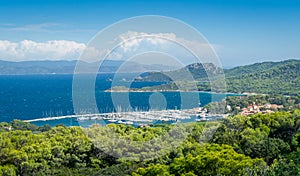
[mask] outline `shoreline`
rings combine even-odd
[[[188,92],[195,93],[201,93],[218,94],[228,94],[245,95],[261,95],[258,93],[248,93],[250,94],[242,93],[226,92],[225,93],[219,92],[202,91],[192,91],[176,90],[134,90],[130,89],[126,90],[114,90],[106,89],[108,90],[104,90],[100,92],[121,92],[119,93],[125,92],[123,93],[128,92],[142,93],[145,92],[181,92],[190,93]]]

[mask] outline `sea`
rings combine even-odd
[[[0,122],[9,122],[15,119],[26,120],[48,117],[57,117],[75,114],[72,99],[72,91],[73,75],[69,74],[64,74],[60,75],[56,74],[49,74],[45,75],[0,75]],[[99,112],[114,112],[118,107],[112,103],[111,92],[104,91],[111,87],[114,74],[98,74],[95,81],[95,96],[98,109]],[[142,110],[150,110],[149,98],[156,92],[129,92],[130,105],[135,109]],[[180,109],[182,92],[162,92],[161,95],[164,96],[166,109]],[[63,119],[59,119],[46,121],[36,121],[31,123],[41,126],[47,124],[54,126],[60,124],[68,126],[74,126],[79,125],[77,120],[73,118],[67,118]],[[147,86],[152,86],[164,84],[166,82],[141,82],[137,81],[129,83],[128,75],[124,74],[124,76],[118,77],[121,80],[114,81],[119,83],[121,86],[123,81],[125,85],[130,85],[131,88],[139,88]],[[199,98],[199,104],[191,104],[191,108],[198,106],[204,106],[211,102],[213,93],[205,92],[184,92],[185,96],[189,96],[194,97],[196,93]],[[220,101],[227,96],[232,95],[233,94],[214,94],[214,101]],[[122,96],[121,94],[128,94],[128,92],[117,92]]]

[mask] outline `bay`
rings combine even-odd
[[[74,114],[74,111],[72,99],[72,83],[73,75],[69,75],[0,75],[0,121],[4,121],[9,122],[15,119],[27,120],[46,117],[50,117],[70,115]],[[111,99],[111,92],[105,92],[104,90],[111,88],[111,81],[115,76],[112,74],[98,74],[95,83],[95,95],[97,102],[98,110],[101,112],[110,112],[116,109]],[[130,100],[130,105],[134,108],[141,110],[149,110],[149,99],[154,92],[131,92],[127,95]],[[181,103],[181,97],[183,93],[179,92],[162,92],[161,95],[165,98],[166,104],[166,109],[180,109]],[[184,92],[185,96],[199,96],[200,105],[202,106],[203,106],[211,102],[212,94],[207,92]],[[49,121],[42,123],[36,121],[37,125],[43,125],[44,123],[48,123],[54,125],[61,123],[67,125],[76,125],[76,121],[67,118],[54,121]],[[150,86],[163,84],[165,82],[133,82],[129,84],[131,88],[140,88],[146,86]],[[124,74],[119,81],[121,86],[122,81],[127,83],[125,79],[131,77],[125,74]],[[218,94],[215,98],[215,100],[219,101],[227,95],[225,94]],[[118,96],[122,97],[122,94],[127,94],[127,93],[118,92]],[[191,108],[199,105],[199,104],[191,104]]]

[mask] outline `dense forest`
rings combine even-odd
[[[228,92],[233,92],[237,93],[250,92],[270,94],[275,94],[296,95],[300,90],[300,60],[285,60],[287,61],[275,62],[266,62],[243,66],[236,67],[231,69],[224,69],[225,78],[227,84],[226,88]],[[168,72],[154,72],[146,74],[143,78],[137,81],[166,81],[168,84],[152,87],[145,87],[144,90],[174,90],[179,89],[181,83],[184,84],[186,89],[193,90],[187,81],[185,77],[186,73],[191,73],[194,78],[193,82],[196,82],[199,91],[211,91],[211,87],[208,78],[208,74],[213,76],[213,78],[217,78],[224,72],[220,69],[212,64],[198,64],[189,65],[182,69]],[[172,81],[172,80],[176,80],[176,84]]]
[[[51,128],[47,126],[40,127],[17,120],[10,123],[0,123],[0,175],[35,175],[39,176],[46,175],[144,175],[152,176],[157,175],[186,175],[190,176],[195,175],[300,175],[300,109],[289,112],[279,112],[267,114],[258,114],[245,117],[240,115],[231,116],[216,122],[200,122],[185,124],[188,134],[181,144],[162,155],[154,158],[149,158],[128,160],[111,156],[100,147],[96,147],[90,136],[101,134],[105,131],[109,130],[130,141],[146,141],[155,139],[173,129],[175,125],[161,125],[145,128],[137,128],[130,126],[110,124],[104,127],[95,126],[85,129],[78,127],[67,127],[60,125]],[[109,143],[118,150],[117,143]],[[118,152],[136,152],[127,150],[121,150]],[[205,141],[203,136],[208,137]],[[86,129],[89,132],[87,136]]]
[[[227,85],[227,90],[230,92],[252,92],[272,94],[292,94],[290,95],[297,94],[300,90],[300,60],[287,60],[289,61],[278,62],[273,64],[269,62],[260,64],[255,64],[251,66],[244,68],[242,67],[227,71],[226,75]],[[249,73],[245,73],[245,70],[249,69]],[[244,72],[240,71],[244,69]],[[241,74],[235,74],[239,72]]]

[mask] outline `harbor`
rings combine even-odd
[[[109,124],[119,124],[132,125],[138,127],[145,127],[157,124],[173,124],[182,123],[204,121],[208,121],[223,118],[228,115],[222,114],[213,114],[207,113],[207,109],[200,107],[197,108],[176,110],[178,109],[160,110],[138,111],[118,112],[114,112],[94,114],[81,114],[64,116],[54,117],[50,117],[40,118],[28,120],[23,121],[31,123],[43,122],[43,124],[47,124],[48,121],[56,121],[63,120],[70,119],[70,126],[77,125],[85,127],[88,127],[95,124],[99,124],[102,126]]]

